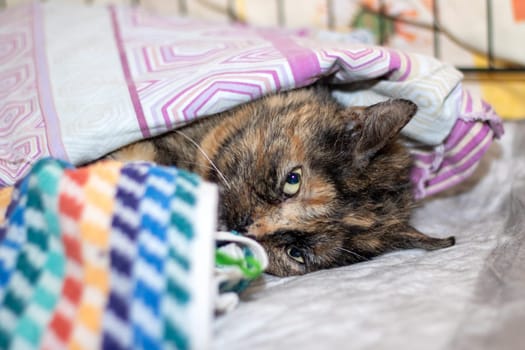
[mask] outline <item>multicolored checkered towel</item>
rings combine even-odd
[[[214,304],[221,310],[228,310],[236,301],[231,292],[243,287],[248,280],[258,276],[267,263],[264,251],[253,241],[223,233],[215,234],[217,194],[216,187],[185,171],[143,163],[123,164],[107,160],[79,169],[61,161],[46,159],[38,162],[27,176],[15,186],[0,232],[0,349],[63,349],[118,349],[205,348],[209,345]],[[229,254],[224,245],[231,245],[238,255]],[[215,239],[222,247],[215,249]],[[214,269],[215,253],[218,265]]]

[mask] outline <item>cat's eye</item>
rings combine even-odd
[[[301,185],[302,176],[302,172],[301,168],[297,168],[295,169],[289,173],[287,175],[285,183],[283,187],[283,192],[288,196],[293,196],[298,193],[299,190]]]
[[[292,246],[292,247],[287,248],[287,255],[298,263],[303,264],[305,263],[303,255],[301,251],[297,248]]]

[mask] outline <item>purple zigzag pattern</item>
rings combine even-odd
[[[230,67],[237,67],[242,64],[267,64],[270,62],[282,60],[282,55],[273,47],[267,43],[262,43],[253,48],[253,43],[230,43],[226,42],[219,45],[215,41],[201,42],[197,45],[193,42],[188,41],[184,42],[179,42],[174,46],[145,46],[139,49],[134,53],[136,70],[143,73],[162,72],[168,72],[178,69],[187,69],[192,70],[197,67],[204,65],[210,65],[211,61],[226,67],[233,65]]]
[[[36,3],[12,9],[8,12],[0,13],[0,187],[12,184],[26,173],[37,159],[47,155],[65,156],[60,140],[53,104],[50,97],[50,88],[47,82],[46,65],[44,61],[41,10],[40,5]]]
[[[284,64],[280,65],[275,64],[267,69],[232,72],[224,71],[211,71],[206,74],[198,74],[163,80],[151,85],[140,92],[141,101],[149,113],[147,114],[148,122],[158,126],[163,124],[167,130],[177,123],[188,121],[197,117],[220,112],[226,109],[247,101],[246,96],[251,100],[255,99],[266,93],[291,87],[293,83],[290,73]],[[220,92],[225,87],[229,94],[229,100],[234,104],[229,104],[225,101],[215,107],[202,101],[211,101],[216,94]]]
[[[26,37],[21,33],[8,33],[0,35],[0,64],[6,64],[17,56],[23,53],[24,49],[27,45],[26,41]]]
[[[214,96],[222,92],[226,92],[230,95],[230,99],[234,95],[245,95],[248,97],[246,101],[253,100],[261,96],[263,92],[260,86],[256,84],[246,83],[217,81],[211,84],[212,85],[202,93],[189,105],[182,111],[185,116],[197,116],[202,109],[211,101]],[[209,111],[211,108],[207,108]]]
[[[386,50],[382,50],[377,48],[369,48],[357,47],[359,48],[340,50],[342,49],[317,50],[317,56],[323,70],[333,69],[334,64],[338,69],[338,73],[342,80],[352,81],[359,80],[366,80],[380,77],[388,72],[390,68],[390,58]]]
[[[144,80],[146,81],[141,81],[136,83],[137,92],[141,93],[141,92],[146,90],[155,84],[159,82],[158,80]]]
[[[35,108],[33,99],[26,100],[28,99],[15,102],[8,102],[0,107],[0,116],[2,116],[0,119],[0,135],[12,135],[21,129],[23,124],[25,120],[28,120],[33,113]]]
[[[181,68],[185,69],[189,68],[196,67],[224,56],[226,52],[230,51],[233,48],[226,45],[220,45],[220,47],[215,43],[209,43],[209,47],[205,47],[201,50],[194,49],[193,52],[176,52],[176,48],[178,45],[184,45],[184,43],[179,43],[175,47],[157,46],[148,46],[140,48],[141,56],[136,63],[143,63],[145,72],[163,72]]]
[[[474,109],[468,95],[459,101],[457,93],[461,93],[460,76],[456,70],[429,58],[385,48],[358,44],[322,43],[316,39],[281,30],[260,29],[231,25],[219,25],[185,19],[156,16],[137,9],[117,8],[116,24],[123,34],[120,45],[126,50],[126,64],[130,65],[131,78],[137,87],[138,101],[144,114],[140,124],[144,135],[161,133],[195,118],[220,112],[273,92],[309,85],[324,76],[330,76],[331,82],[340,83],[379,79],[374,89],[365,99],[380,95],[413,99],[421,108],[411,133],[427,135],[429,144],[441,144],[444,150],[443,159],[436,161],[437,153],[413,152],[417,160],[412,178],[418,185],[418,198],[435,193],[466,176],[493,139],[502,133],[497,116],[487,108],[481,111],[478,98]],[[470,140],[465,149],[457,150],[450,139],[442,140],[445,135],[433,131],[437,130],[449,132],[453,125],[452,140],[465,126],[460,123],[467,123],[469,131],[461,136]],[[457,105],[459,115],[441,119],[442,111],[450,111]]]
[[[168,19],[157,21],[150,21],[150,17],[139,10],[117,8],[118,14],[115,18],[122,34],[123,47],[125,48],[133,79],[140,88],[139,97],[146,125],[142,124],[143,133],[148,134],[160,133],[194,118],[219,112],[275,91],[284,90],[308,84],[303,78],[310,74],[303,62],[308,59],[317,67],[317,59],[311,50],[298,46],[281,32],[255,30],[247,27],[223,26],[212,26],[179,19]],[[165,29],[171,29],[173,44],[167,45],[155,45],[154,32],[159,32],[159,38]],[[148,28],[142,36],[140,29]]]
[[[278,60],[282,57],[278,50],[272,47],[263,47],[261,48],[245,49],[239,54],[230,56],[225,59],[221,63],[225,64],[229,63],[233,64],[246,63],[261,63]]]
[[[7,68],[2,70],[0,73],[0,98],[5,98],[14,91],[20,90],[25,83],[30,79],[30,75],[32,74],[30,65],[26,63],[21,63],[15,66],[11,64],[11,69]],[[14,63],[15,59],[13,56],[12,63]]]

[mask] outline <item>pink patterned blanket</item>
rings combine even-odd
[[[353,42],[339,42],[322,40],[304,32],[202,22],[184,18],[153,15],[139,8],[115,7],[88,7],[58,3],[36,3],[13,8],[0,13],[0,186],[10,185],[27,173],[33,163],[44,156],[52,156],[78,164],[95,159],[127,143],[167,131],[193,119],[216,113],[276,91],[298,88],[311,84],[325,76],[334,87],[336,96],[345,104],[368,104],[394,97],[411,98],[419,107],[418,115],[402,132],[422,146],[413,148],[415,164],[412,176],[419,198],[434,194],[459,182],[469,175],[494,138],[503,133],[499,119],[491,107],[462,87],[462,74],[450,66],[429,57]],[[348,91],[337,87],[363,81],[375,83],[366,89]]]

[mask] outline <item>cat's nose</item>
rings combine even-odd
[[[236,231],[240,233],[246,233],[247,229],[247,227],[253,224],[253,220],[251,216],[252,215],[247,215],[238,219],[236,223],[233,228]]]

